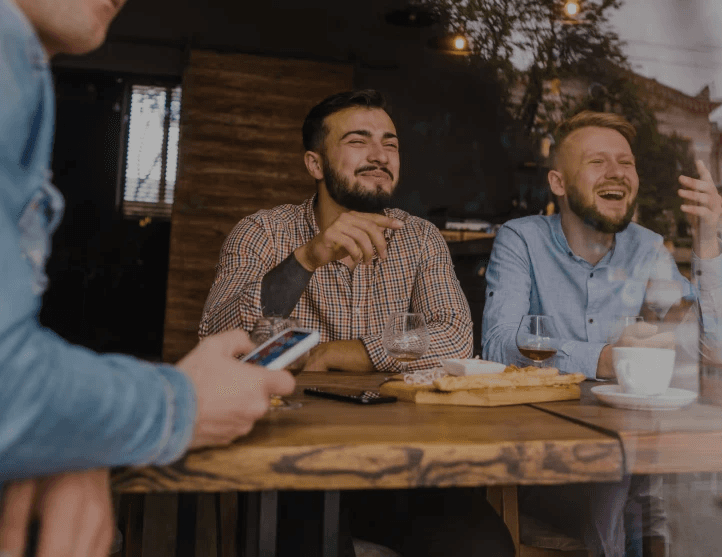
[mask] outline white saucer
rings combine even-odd
[[[623,393],[619,385],[602,385],[591,388],[591,391],[600,401],[614,407],[637,410],[671,410],[680,408],[689,404],[696,400],[698,394],[692,391],[674,388],[668,388],[666,392],[660,395],[642,395]]]

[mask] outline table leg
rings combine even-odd
[[[260,493],[260,502],[259,517],[260,521],[259,544],[259,557],[276,557],[276,541],[277,525],[278,495],[278,491],[265,491]]]
[[[245,496],[247,502],[244,515],[245,551],[246,557],[276,557],[277,508],[278,496],[278,491],[265,491],[258,493],[249,493]]]
[[[124,557],[140,557],[142,553],[143,515],[144,500],[145,498],[143,494],[130,493],[122,496],[120,507],[124,518],[125,526],[123,533],[124,541]]]
[[[246,504],[244,516],[245,557],[276,557],[277,551],[276,543],[277,529],[278,491],[265,491],[258,493],[246,493]],[[338,490],[323,492],[322,557],[338,557],[340,542],[340,494]]]
[[[323,505],[323,526],[322,553],[323,557],[339,557],[339,538],[340,516],[340,492],[336,490],[334,491],[325,491]]]
[[[236,557],[239,553],[237,549],[238,511],[238,492],[225,492],[216,495],[216,514],[218,518],[217,525],[218,553],[218,557]]]

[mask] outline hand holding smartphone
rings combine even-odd
[[[320,336],[317,330],[298,328],[287,328],[269,339],[243,358],[243,362],[259,365],[271,369],[283,369],[290,365],[319,343]]]

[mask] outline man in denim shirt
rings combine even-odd
[[[483,325],[483,352],[486,359],[507,363],[521,363],[514,336],[522,316],[529,314],[553,315],[562,340],[556,357],[548,362],[564,372],[583,372],[591,379],[613,379],[612,346],[607,340],[614,316],[635,315],[648,310],[660,320],[683,297],[698,302],[702,338],[718,341],[722,322],[722,259],[717,234],[722,208],[722,201],[705,166],[697,160],[699,180],[681,176],[678,195],[685,200],[680,209],[697,220],[696,229],[698,252],[693,255],[694,287],[680,274],[660,235],[631,222],[639,184],[631,146],[636,131],[626,120],[615,114],[583,112],[562,124],[548,180],[560,206],[560,214],[548,217],[532,216],[507,222],[497,234],[487,271],[487,289]],[[649,518],[644,533],[656,547],[664,545],[664,514],[659,503],[659,481],[651,492],[646,478],[633,477],[618,484],[526,488],[520,491],[522,508],[583,538],[595,555],[617,556],[624,554],[624,530],[621,517],[628,495],[641,501]],[[617,341],[618,345],[644,345],[674,342],[672,333],[658,333],[655,325],[646,323],[630,326]]]
[[[0,482],[36,477],[42,478],[5,483],[0,511],[0,555],[22,555],[28,520],[33,512],[41,521],[38,555],[106,555],[113,531],[107,467],[120,465],[165,464],[178,459],[187,449],[229,442],[247,432],[268,407],[270,393],[289,394],[295,383],[286,371],[271,372],[239,362],[234,356],[248,352],[253,346],[246,334],[236,330],[204,340],[175,366],[151,364],[120,355],[102,355],[69,344],[37,323],[42,294],[47,284],[44,268],[52,233],[63,212],[63,199],[48,179],[54,121],[54,96],[48,58],[58,53],[84,53],[101,45],[108,26],[125,0],[0,0],[0,262]]]

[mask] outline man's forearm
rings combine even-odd
[[[353,371],[374,371],[374,366],[362,341],[358,339],[352,340],[338,340],[323,343],[312,349],[304,366],[305,371],[325,371],[330,370]]]
[[[262,312],[264,316],[277,316],[288,317],[292,312],[301,297],[313,274],[300,264],[292,252],[288,257],[263,277],[261,287],[261,300]]]
[[[71,468],[89,468],[128,465],[167,464],[179,458],[190,443],[196,412],[195,392],[190,377],[170,365],[152,364],[121,355],[99,355],[87,349],[72,345],[48,331],[37,328],[35,324],[26,324],[0,344],[0,377],[4,386],[0,396],[0,406],[8,412],[1,426],[15,429],[12,450],[0,450],[0,480],[52,474]],[[13,347],[17,354],[35,355],[31,358],[15,357],[8,352]],[[44,454],[52,454],[53,458],[38,457]]]

